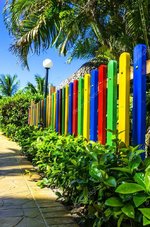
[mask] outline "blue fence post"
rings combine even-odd
[[[133,122],[132,139],[133,145],[141,145],[140,149],[141,148],[144,149],[145,145],[144,146],[145,142],[146,124],[146,58],[147,50],[146,45],[140,44],[134,48],[134,61],[133,80]],[[143,153],[142,156],[143,160],[145,157],[145,156]]]
[[[62,117],[61,118],[62,114],[61,111],[62,113],[62,104],[61,106],[62,102],[62,89],[60,89],[59,92],[59,115],[58,128],[59,134],[61,134],[61,119]]]
[[[73,109],[73,85],[72,81],[69,85],[69,112],[68,127],[68,133],[71,134],[72,134],[72,123]]]
[[[98,116],[98,70],[92,70],[91,72],[90,93],[90,140],[95,141],[97,141],[97,132]]]
[[[56,99],[56,132],[59,132],[59,90],[57,90]]]

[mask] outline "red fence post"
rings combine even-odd
[[[98,69],[98,140],[101,144],[105,144],[106,142],[106,78],[107,66],[105,65],[101,65]]]
[[[74,80],[73,89],[73,113],[72,128],[72,134],[73,132],[74,136],[77,136],[77,122],[78,118],[77,120],[78,114],[77,115],[78,110],[77,112],[78,106],[78,80]]]

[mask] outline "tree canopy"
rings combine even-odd
[[[8,74],[4,75],[2,75],[4,74],[0,75],[0,92],[2,96],[10,96],[14,95],[17,91],[19,86],[19,80],[17,80],[17,75],[14,75],[12,76]]]
[[[4,12],[4,19],[9,32],[14,36],[14,41],[11,46],[11,50],[17,55],[20,56],[23,62],[27,67],[27,57],[30,51],[31,52],[38,54],[42,51],[51,47],[54,46],[58,49],[60,54],[68,55],[70,60],[75,57],[80,58],[91,58],[95,57],[100,58],[111,58],[109,57],[117,58],[123,50],[131,52],[134,45],[138,43],[145,43],[149,48],[150,44],[150,31],[149,26],[150,16],[149,12],[150,8],[150,4],[149,0],[77,0],[14,0],[7,0]]]
[[[42,76],[36,75],[35,76],[35,80],[36,84],[35,87],[32,83],[28,82],[26,88],[25,86],[25,90],[30,91],[34,96],[34,94],[38,94],[43,95],[44,93],[45,78],[40,77]]]

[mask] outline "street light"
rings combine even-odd
[[[45,82],[45,86],[44,99],[44,127],[46,127],[46,99],[47,95],[48,91],[47,93],[48,87],[48,77],[49,69],[52,68],[53,64],[52,60],[48,59],[45,59],[43,62],[43,66],[46,70]]]
[[[48,59],[45,59],[43,62],[43,66],[46,70],[45,83],[45,90],[44,97],[45,99],[47,95],[48,81],[48,77],[49,69],[52,68],[53,64],[52,60]]]

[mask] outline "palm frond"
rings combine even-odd
[[[19,83],[20,83],[18,79],[17,81],[17,75],[14,75],[12,76],[8,74],[4,75],[2,75],[4,74],[0,75],[0,91],[3,96],[10,96],[14,95],[17,91],[19,87]]]

